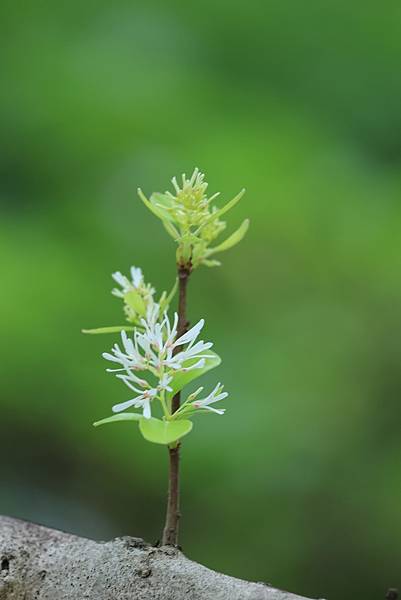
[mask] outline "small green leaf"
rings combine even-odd
[[[212,369],[221,364],[221,358],[217,354],[210,350],[205,352],[206,355],[211,355],[211,358],[205,358],[205,367],[195,369],[185,372],[178,372],[173,376],[173,380],[169,384],[173,390],[169,395],[173,395],[181,390],[188,384]],[[199,358],[184,361],[183,366],[186,367],[190,366],[197,362]]]
[[[124,295],[124,300],[128,306],[140,315],[145,315],[146,311],[146,306],[144,301],[138,291],[134,290],[131,290]]]
[[[220,209],[215,212],[212,216],[214,218],[210,219],[213,220],[220,217],[227,212],[237,204],[245,193],[245,188],[243,188],[236,196]]]
[[[221,266],[221,262],[216,260],[203,259],[202,262],[202,264],[208,267],[214,267]]]
[[[164,216],[161,210],[159,209],[152,203],[148,200],[140,188],[139,187],[137,191],[140,198],[148,209],[156,216],[162,220],[163,220]]]
[[[227,239],[217,246],[208,250],[207,257],[217,252],[225,251],[234,246],[242,240],[246,233],[249,227],[249,219],[246,219],[236,231],[231,235]]]
[[[154,192],[150,198],[150,203],[156,207],[164,216],[168,221],[175,222],[174,218],[170,210],[174,204],[174,199],[170,198],[168,194],[163,194],[159,192]]]
[[[127,325],[122,325],[120,326],[116,326],[104,327],[92,329],[81,329],[82,333],[89,334],[98,334],[113,333],[117,333],[123,331],[133,331],[135,327]]]
[[[142,414],[134,413],[120,413],[93,423],[95,427],[102,425],[116,422],[121,421],[140,421],[142,418]]]
[[[168,211],[162,206],[160,206],[161,200],[167,198],[164,194],[152,194],[150,200],[145,196],[140,188],[138,188],[138,194],[141,199],[147,208],[156,216],[161,220],[165,228],[171,237],[176,241],[180,236],[178,231],[172,223],[174,220]],[[166,201],[163,202],[166,204]]]
[[[147,419],[145,418],[141,418],[139,424],[139,428],[144,438],[148,441],[154,443],[167,445],[173,443],[191,431],[193,426],[192,422],[188,420],[172,421],[164,421],[154,418]]]
[[[166,219],[162,219],[162,222],[166,230],[172,238],[176,241],[179,239],[180,235],[178,231],[170,221]]]
[[[242,189],[239,194],[238,194],[224,206],[210,215],[203,223],[200,229],[207,225],[214,220],[219,218],[228,211],[236,205],[245,193],[245,189]]]

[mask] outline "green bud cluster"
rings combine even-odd
[[[209,197],[207,193],[208,184],[204,179],[204,175],[196,168],[189,179],[183,174],[181,187],[174,176],[172,180],[174,192],[153,193],[149,200],[139,188],[138,194],[149,210],[161,220],[166,230],[177,243],[177,263],[180,268],[191,270],[201,265],[212,266],[220,265],[220,261],[210,258],[215,254],[233,247],[243,238],[249,226],[249,219],[245,220],[236,231],[217,246],[210,246],[226,227],[226,222],[219,218],[236,205],[244,194],[245,190],[243,190],[220,209],[211,203],[219,196],[219,192]]]

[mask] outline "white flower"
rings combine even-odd
[[[115,376],[120,378],[128,387],[139,395],[132,399],[116,405],[112,407],[113,412],[120,412],[131,406],[138,408],[143,408],[143,416],[150,419],[151,415],[150,402],[158,395],[158,389],[151,388],[148,382],[135,376],[131,371],[126,374],[119,374]],[[134,386],[133,382],[138,384],[143,388],[149,388],[144,390],[139,389]]]
[[[125,331],[120,332],[124,350],[117,344],[113,346],[112,353],[103,353],[104,359],[122,364],[122,370],[145,370],[151,367],[161,372],[165,367],[169,369],[186,371],[204,367],[205,359],[213,356],[204,353],[214,345],[210,342],[195,341],[204,323],[203,318],[185,334],[174,341],[178,319],[176,314],[172,327],[166,314],[161,324],[156,321],[159,306],[156,304],[148,309],[147,320],[143,319],[142,323],[145,330],[142,334],[135,329],[133,339],[128,337]],[[189,367],[183,364],[190,359],[200,359]],[[174,350],[188,343],[187,347],[174,355]]]
[[[121,272],[117,271],[112,274],[112,278],[119,284],[122,289],[122,290],[115,288],[112,290],[112,294],[118,297],[119,297],[123,298],[126,293],[132,288],[131,283],[126,276],[124,276]]]
[[[228,396],[228,392],[222,392],[223,387],[219,382],[214,389],[206,398],[194,401],[191,405],[196,408],[209,410],[218,414],[224,414],[225,409],[216,409],[211,407],[210,404],[214,403],[223,399]]]
[[[146,319],[141,319],[141,323],[145,328],[145,330],[150,330],[154,328],[158,320],[160,312],[160,306],[157,302],[152,302],[148,304],[146,311]]]
[[[192,344],[199,334],[204,325],[204,319],[201,319],[198,323],[185,333],[176,340],[172,346],[176,347],[187,343]]]
[[[205,351],[211,348],[213,345],[211,342],[205,343],[203,341],[198,341],[195,345],[187,347],[187,349],[176,354],[173,358],[177,363],[181,363],[191,359],[202,357],[203,363],[205,358],[210,358],[214,355],[208,354],[204,354],[204,350]],[[195,364],[191,367],[187,367],[186,370],[194,368]],[[199,366],[202,367],[205,365],[203,364]]]
[[[176,313],[172,325],[167,315],[159,323],[158,318],[160,308],[158,304],[153,303],[147,307],[146,319],[141,320],[144,331],[134,330],[133,337],[129,337],[125,331],[120,332],[122,345],[114,344],[110,353],[103,353],[103,357],[107,360],[120,365],[116,368],[107,368],[108,372],[115,373],[117,378],[121,379],[137,396],[125,402],[113,406],[113,412],[120,412],[131,406],[143,409],[143,413],[146,418],[150,418],[151,414],[150,404],[153,399],[158,397],[163,405],[164,399],[164,393],[173,391],[171,384],[175,373],[179,371],[183,372],[203,368],[205,364],[205,359],[213,355],[204,353],[213,346],[211,342],[196,341],[204,324],[203,318],[187,332],[177,339],[178,317]],[[153,379],[157,377],[157,383],[150,384],[146,379],[137,375],[137,371],[150,372]],[[188,365],[187,361],[194,363]]]
[[[112,352],[114,354],[104,353],[101,355],[107,360],[121,364],[124,370],[128,370],[132,369],[141,371],[146,369],[147,365],[145,358],[141,354],[138,348],[138,341],[136,335],[133,340],[128,337],[125,331],[121,331],[121,337],[125,353],[121,350],[117,343],[113,345]]]
[[[138,342],[142,347],[145,350],[152,348],[159,353],[162,351],[164,343],[163,340],[163,329],[164,321],[158,324],[157,320],[160,308],[158,304],[153,304],[148,306],[146,319],[141,319],[141,323],[144,328],[144,334],[138,334]]]
[[[169,384],[172,381],[173,377],[168,375],[166,372],[165,374],[163,374],[159,381],[158,388],[158,390],[165,390],[170,392],[173,391]]]
[[[142,270],[133,266],[130,267],[131,280],[120,272],[118,271],[113,273],[112,277],[121,288],[121,290],[115,287],[112,291],[112,294],[118,297],[123,298],[129,291],[138,290],[143,297],[151,298],[155,292],[151,285],[145,283]]]
[[[151,410],[150,403],[157,395],[158,391],[155,389],[150,389],[145,391],[144,391],[138,396],[134,398],[119,404],[114,405],[112,408],[113,412],[117,413],[123,411],[128,408],[132,406],[143,409],[143,416],[148,419],[151,418]],[[138,392],[140,390],[134,390]]]
[[[168,324],[169,335],[165,344],[166,356],[164,364],[173,369],[187,371],[197,368],[204,368],[205,358],[211,358],[212,356],[203,353],[214,345],[210,342],[206,343],[201,341],[194,343],[204,325],[204,319],[201,320],[187,332],[174,341],[177,330],[178,316],[176,313],[172,329]],[[183,363],[190,359],[196,359],[197,357],[199,360],[191,366],[183,367]],[[175,349],[184,344],[189,344],[186,349],[174,354]],[[165,318],[168,321],[167,315]]]
[[[137,389],[131,384],[135,383],[145,389],[149,388],[151,387],[147,381],[138,377],[131,371],[126,371],[126,374],[117,374],[116,377],[120,379],[130,388],[134,391],[139,393],[143,393]],[[107,371],[111,372],[113,370],[107,369]]]

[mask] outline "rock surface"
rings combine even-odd
[[[168,546],[156,548],[145,543],[139,538],[125,537],[106,542],[97,542],[27,522],[0,516],[0,600],[306,600],[302,597],[276,589],[264,584],[247,582],[215,572],[186,558],[179,550]]]

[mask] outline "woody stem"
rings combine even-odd
[[[180,513],[180,495],[179,474],[180,452],[180,443],[175,443],[168,447],[169,457],[169,479],[166,518],[162,539],[162,545],[177,545],[178,541],[178,536]],[[187,331],[188,325],[186,314],[187,296],[187,286],[191,271],[190,267],[178,266],[179,291],[178,314],[177,337],[179,337]],[[180,391],[172,398],[172,413],[179,409],[180,405]]]

